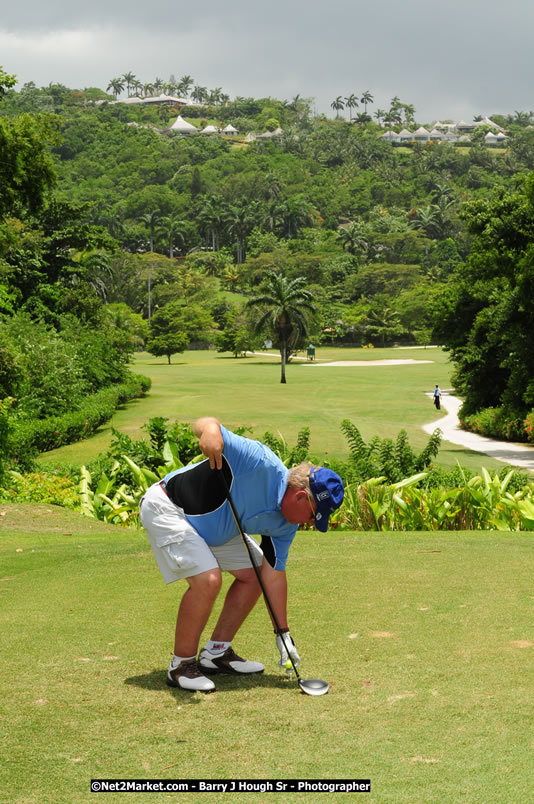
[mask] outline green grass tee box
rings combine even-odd
[[[91,802],[90,778],[214,779],[265,778],[372,778],[372,791],[364,800],[376,802],[479,802],[530,801],[534,782],[534,726],[532,710],[532,662],[534,647],[534,555],[531,535],[519,533],[373,534],[299,532],[289,557],[289,620],[302,660],[302,678],[323,678],[331,684],[328,696],[307,697],[278,669],[274,637],[264,606],[259,603],[234,641],[237,653],[265,663],[265,674],[248,678],[218,677],[216,694],[205,696],[167,688],[163,679],[171,651],[176,609],[184,585],[164,586],[142,531],[128,531],[85,520],[74,513],[48,506],[0,506],[0,627],[2,635],[0,736],[1,752],[0,800],[14,802]],[[224,794],[175,796],[152,793],[150,801],[230,801]],[[303,796],[270,794],[267,801],[300,802]],[[347,801],[349,796],[307,796],[306,801]],[[259,802],[262,796],[241,793],[238,802]],[[106,801],[124,801],[120,794],[107,794]]]
[[[302,359],[294,359],[287,367],[287,384],[280,384],[280,358],[273,352],[238,359],[212,351],[191,351],[173,356],[171,364],[144,353],[137,355],[134,370],[151,377],[152,390],[145,398],[133,401],[115,413],[111,422],[90,439],[44,454],[39,462],[48,469],[65,463],[76,466],[92,461],[110,445],[112,427],[127,433],[133,438],[147,437],[143,427],[151,417],[158,416],[190,422],[200,416],[214,415],[230,428],[244,425],[251,428],[252,437],[261,439],[267,429],[281,435],[293,445],[301,428],[309,425],[311,432],[311,452],[318,460],[347,457],[348,446],[340,426],[345,417],[357,426],[366,440],[375,436],[396,438],[401,429],[406,429],[411,447],[420,451],[429,439],[422,425],[435,421],[436,428],[445,411],[437,412],[427,395],[438,382],[443,389],[450,387],[450,367],[446,354],[439,348],[401,349],[339,349],[318,346],[314,365]],[[483,465],[494,471],[502,469],[502,463],[444,441],[437,460],[440,465],[454,467],[457,461],[476,472]],[[367,361],[369,366],[328,366],[323,364],[339,361]],[[377,360],[411,360],[416,362],[406,365],[370,365]]]

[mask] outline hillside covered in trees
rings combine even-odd
[[[534,314],[530,274],[534,209],[531,171],[534,167],[533,114],[491,115],[507,132],[506,147],[486,147],[482,134],[469,143],[416,143],[400,146],[379,139],[384,129],[365,112],[349,120],[313,116],[308,99],[230,99],[221,92],[202,97],[196,105],[114,103],[99,90],[75,91],[61,86],[16,88],[15,78],[0,71],[0,312],[2,316],[0,398],[16,398],[17,415],[49,416],[77,405],[84,396],[124,379],[130,354],[139,347],[169,357],[193,344],[212,344],[237,355],[271,335],[280,347],[280,335],[254,302],[265,293],[266,282],[283,288],[302,278],[311,303],[300,324],[283,335],[289,349],[301,348],[309,340],[339,344],[442,343],[453,352],[457,388],[465,397],[465,415],[479,415],[489,407],[500,409],[499,434],[526,438],[523,422],[534,405],[532,386]],[[38,344],[66,373],[61,386],[79,390],[66,398],[29,374]],[[170,129],[179,113],[199,131],[211,125],[220,130],[230,123],[238,133],[185,136]],[[247,138],[250,132],[277,132],[276,136]],[[406,120],[389,116],[389,125],[402,126]],[[415,120],[415,111],[408,103],[399,105]],[[513,433],[507,427],[512,420],[519,422]]]

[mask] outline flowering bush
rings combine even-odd
[[[534,408],[526,417],[523,423],[524,432],[526,436],[527,441],[534,444]]]
[[[525,425],[522,416],[517,414],[502,407],[488,408],[460,419],[460,425],[464,429],[479,435],[495,438],[499,440],[519,442],[528,440]]]

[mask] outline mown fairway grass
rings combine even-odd
[[[179,588],[163,584],[142,532],[123,531],[50,506],[0,506],[0,626],[2,635],[0,732],[1,758],[0,800],[8,802],[76,802],[96,800],[89,790],[90,778],[218,778],[372,778],[372,793],[363,799],[375,802],[531,802],[534,782],[534,737],[532,717],[532,662],[534,647],[534,558],[531,535],[522,533],[372,534],[299,532],[290,558],[290,622],[302,659],[302,676],[328,679],[331,693],[321,698],[306,697],[276,668],[274,639],[264,607],[258,604],[234,645],[245,656],[265,661],[265,674],[247,679],[220,678],[216,694],[207,696],[171,690],[164,684]],[[128,801],[172,802],[349,801],[351,796],[279,794],[130,795]],[[107,794],[105,801],[123,801],[121,794]]]
[[[132,402],[115,414],[111,422],[89,440],[44,454],[40,463],[48,468],[63,464],[78,465],[92,460],[109,446],[112,426],[136,438],[147,435],[142,429],[150,417],[159,416],[191,422],[200,415],[215,415],[229,427],[244,425],[252,428],[252,436],[261,439],[266,430],[281,433],[292,445],[303,425],[311,428],[311,449],[317,460],[329,456],[347,457],[348,446],[339,426],[345,417],[357,425],[366,440],[376,435],[395,438],[402,427],[407,431],[412,446],[420,450],[429,439],[421,425],[434,420],[438,427],[441,414],[436,411],[426,393],[433,390],[437,381],[443,390],[450,387],[450,367],[447,356],[441,349],[337,349],[320,347],[317,351],[317,360],[313,365],[301,360],[294,360],[287,368],[287,385],[280,384],[279,356],[261,355],[238,359],[211,351],[191,352],[175,356],[170,366],[165,359],[157,359],[145,353],[136,357],[135,370],[152,378],[153,388],[146,398]],[[457,461],[477,472],[482,464],[491,470],[501,470],[504,464],[444,441],[437,460],[440,465],[454,467]],[[332,367],[320,365],[332,361],[372,361],[385,359],[421,361],[410,365]]]

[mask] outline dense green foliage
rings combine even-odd
[[[462,213],[472,237],[471,249],[465,261],[457,267],[436,303],[436,329],[451,352],[456,368],[454,375],[455,386],[464,399],[463,413],[466,423],[487,434],[519,440],[526,440],[524,420],[534,404],[534,178],[531,174],[526,180],[519,182],[516,191],[497,189],[486,199],[465,204]]]
[[[214,344],[237,355],[257,344],[252,330],[261,326],[282,354],[282,383],[286,355],[298,338],[349,344],[426,343],[436,338],[450,349],[457,366],[455,387],[465,398],[465,415],[477,414],[489,406],[503,408],[503,419],[523,422],[534,403],[532,372],[530,260],[532,220],[532,180],[525,177],[534,166],[534,145],[529,114],[493,118],[508,131],[507,149],[485,148],[481,128],[469,147],[437,142],[397,148],[379,138],[382,130],[366,112],[372,93],[366,92],[365,110],[352,117],[358,98],[335,99],[336,119],[314,118],[308,101],[240,98],[231,101],[219,88],[210,92],[185,80],[175,84],[205,105],[180,110],[197,126],[234,124],[237,136],[180,136],[169,130],[177,111],[170,106],[110,104],[102,91],[77,92],[54,84],[41,90],[31,83],[16,91],[13,77],[3,72],[0,123],[5,158],[0,166],[0,313],[6,323],[1,339],[0,395],[16,397],[15,415],[59,413],[85,395],[124,380],[130,355],[141,344],[168,360],[193,342]],[[394,98],[389,112],[374,116],[399,126],[415,123],[415,108]],[[283,287],[302,289],[290,317],[278,315],[273,299]],[[108,84],[113,95],[140,89],[131,74]],[[28,367],[36,355],[36,336],[45,351],[41,372],[31,383]],[[270,139],[246,140],[245,133],[273,130],[282,129]],[[36,327],[33,345],[21,337],[27,326]],[[337,119],[346,102],[351,121]]]

